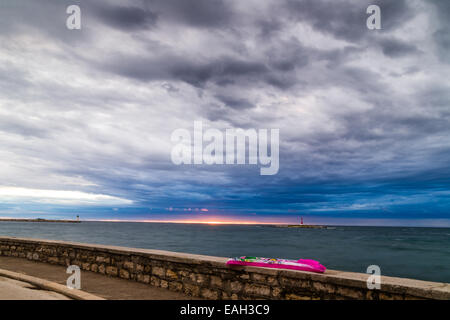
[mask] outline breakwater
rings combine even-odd
[[[20,219],[6,218],[2,218],[1,217],[0,222],[39,222],[58,223],[79,223],[82,221],[78,220],[68,220],[48,219],[43,219],[39,218],[33,219]]]
[[[12,256],[46,263],[64,265],[78,265],[82,270],[100,273],[113,277],[118,277],[132,281],[136,281],[206,299],[375,299],[450,299],[450,284],[391,277],[381,277],[381,290],[368,290],[367,285],[368,274],[346,272],[330,270],[323,274],[317,274],[299,271],[238,266],[231,267],[226,265],[227,258],[180,253],[164,251],[46,240],[5,237],[0,237],[0,256]]]

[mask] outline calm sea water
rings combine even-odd
[[[351,227],[337,226],[332,229],[292,229],[269,226],[215,225],[148,223],[85,222],[78,224],[48,223],[0,222],[0,235],[61,240],[183,252],[228,257],[247,255],[295,259],[304,258],[316,259],[330,269],[359,272],[366,272],[367,267],[374,264],[380,266],[383,275],[403,277],[442,282],[450,282],[450,228],[375,227]]]

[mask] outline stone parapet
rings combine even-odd
[[[52,264],[65,265],[77,265],[83,270],[140,282],[197,297],[209,299],[298,299],[302,300],[327,299],[367,299],[374,300],[397,299],[441,299],[450,300],[450,284],[381,276],[381,290],[368,290],[367,285],[368,274],[328,270],[323,274],[319,274],[301,271],[239,266],[226,266],[227,258],[164,251],[47,240],[0,237],[0,256],[12,256]]]

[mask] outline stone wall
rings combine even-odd
[[[0,256],[11,256],[58,265],[77,265],[84,270],[144,283],[193,296],[209,299],[299,299],[303,300],[318,299],[450,299],[450,284],[389,277],[382,277],[381,290],[368,290],[366,282],[369,275],[365,274],[328,270],[323,275],[299,271],[237,266],[231,267],[225,265],[226,258],[161,251],[57,241],[0,237]]]

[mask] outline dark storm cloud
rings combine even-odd
[[[336,71],[336,77],[333,79],[340,82],[336,85],[348,88],[352,90],[358,91],[366,95],[364,98],[369,100],[372,96],[378,96],[378,92],[384,89],[377,76],[377,73],[370,71],[366,69],[355,67],[339,67],[333,70]]]
[[[381,12],[382,29],[390,32],[395,30],[413,17],[416,13],[408,6],[407,1],[359,1],[356,3],[353,1],[345,2],[339,1],[335,2],[311,0],[286,0],[288,13],[294,21],[308,21],[315,29],[325,33],[330,34],[337,38],[349,41],[360,46],[379,46],[385,55],[393,58],[400,57],[417,52],[418,50],[415,45],[407,43],[399,39],[385,37],[385,33],[381,32],[372,32],[367,29],[366,24],[366,20],[368,16],[366,12],[367,7],[372,4],[380,6]]]
[[[176,54],[176,52],[169,52],[162,57],[148,58],[143,58],[135,56],[122,56],[114,58],[103,65],[103,69],[123,76],[142,81],[161,80],[176,80],[185,82],[197,87],[202,87],[208,82],[212,82],[220,84],[232,83],[240,79],[258,79],[264,74],[268,72],[267,67],[262,63],[251,61],[242,60],[230,57],[215,58],[210,61],[199,62],[190,57],[183,57]]]
[[[366,24],[367,15],[366,10],[369,5],[379,5],[382,12],[382,23],[383,29],[391,30],[403,24],[406,19],[411,15],[411,11],[408,6],[406,0],[391,1],[387,0],[383,1],[334,1],[312,0],[286,0],[288,12],[292,19],[299,21],[308,21],[316,29],[334,36],[339,39],[343,39],[354,42],[360,41],[362,38],[370,36]]]
[[[440,58],[441,57],[444,62],[450,63],[450,36],[449,38],[450,30],[450,2],[445,0],[429,0],[428,2],[435,8],[438,19],[438,27],[433,36],[435,40],[439,47]]]
[[[268,71],[266,66],[262,63],[228,57],[222,57],[206,63],[189,63],[180,61],[174,66],[170,67],[170,75],[176,78],[196,86],[201,87],[209,81],[220,84],[232,83],[240,79],[256,79]]]
[[[282,30],[285,25],[285,21],[281,19],[280,20],[278,16],[275,16],[268,19],[261,19],[256,21],[257,26],[260,31],[259,36],[260,36],[262,40],[276,36],[277,33],[282,31]]]
[[[98,17],[105,23],[113,27],[125,30],[129,30],[146,29],[150,27],[154,26],[157,20],[157,15],[151,11],[139,7],[113,6],[103,5],[94,7],[95,12],[97,17]]]
[[[68,16],[66,12],[67,7],[71,5],[79,5],[84,7],[79,0],[63,0],[59,1],[47,0],[30,1],[28,0],[18,0],[14,1],[3,1],[0,5],[0,12],[1,16],[0,23],[1,34],[9,35],[13,36],[21,33],[28,28],[34,32],[48,36],[50,41],[68,43],[72,45],[77,42],[84,43],[90,39],[90,35],[86,32],[80,32],[74,33],[66,28],[66,20]],[[88,19],[90,13],[87,9],[84,16]],[[90,7],[88,2],[86,2],[86,9]]]
[[[162,19],[166,19],[174,23],[183,23],[195,27],[208,28],[212,28],[224,26],[229,26],[233,13],[233,12],[226,0],[173,0],[169,1],[165,0],[152,0],[147,2],[148,6],[160,14]]]
[[[227,106],[231,108],[239,110],[252,108],[256,107],[253,104],[246,99],[241,99],[228,96],[221,95],[217,95],[216,98],[222,102]]]
[[[365,18],[364,14],[366,7],[361,3],[351,5],[350,3],[335,2],[311,0],[286,0],[287,7],[292,19],[299,21],[307,21],[311,23],[314,28],[323,32],[329,33],[337,37],[354,41],[359,39],[367,33],[367,29],[365,29]]]
[[[405,114],[393,116],[389,109],[375,109],[365,112],[357,112],[345,115],[342,120],[346,125],[347,130],[340,138],[368,143],[377,143],[381,148],[389,145],[402,144],[409,144],[422,143],[420,139],[427,136],[445,132],[450,133],[450,129],[447,127],[449,119],[434,116]]]
[[[265,56],[272,69],[281,73],[292,71],[297,68],[305,67],[311,60],[313,60],[315,55],[319,55],[323,52],[314,49],[305,47],[300,41],[295,38],[283,41],[277,41],[265,50]]]
[[[201,60],[194,56],[187,55],[181,56],[176,52],[176,48],[168,48],[158,49],[148,53],[152,55],[157,54],[153,57],[143,58],[139,56],[129,55],[111,56],[99,64],[103,70],[140,81],[164,80],[171,81],[181,81],[198,88],[203,88],[209,83],[224,87],[236,85],[243,90],[247,87],[254,87],[264,83],[281,90],[287,90],[296,85],[304,85],[307,81],[295,73],[308,66],[309,62],[325,60],[333,64],[332,68],[336,68],[340,65],[335,63],[344,60],[357,49],[350,47],[338,50],[320,50],[306,47],[295,38],[282,41],[277,40],[265,49],[259,57],[246,55],[239,57],[225,55]],[[369,77],[368,72],[362,70],[359,76],[363,77],[364,72]],[[361,79],[356,79],[356,83],[361,84]],[[352,73],[349,69],[346,73]]]
[[[391,38],[386,38],[379,41],[379,44],[383,52],[386,56],[393,57],[393,58],[413,54],[418,52],[418,50],[416,46],[397,39]]]

